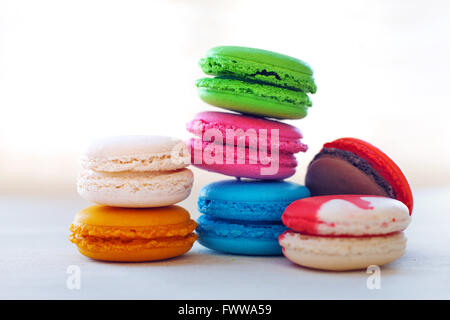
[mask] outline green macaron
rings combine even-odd
[[[216,77],[214,78],[203,78],[196,81],[200,98],[207,103],[219,107],[226,109],[259,116],[266,116],[279,119],[299,119],[307,116],[307,108],[313,104],[305,93],[301,91],[295,91],[274,86],[222,77]]]
[[[200,60],[199,64],[205,74],[219,76],[227,76],[235,78],[266,83],[293,90],[315,93],[317,88],[314,82],[313,72],[310,66],[301,60],[286,55],[264,50],[251,48],[234,46],[221,46],[210,49],[207,53],[206,57]]]
[[[299,119],[307,116],[307,110],[312,104],[307,94],[316,92],[312,69],[304,62],[295,58],[269,51],[244,47],[230,46],[222,46],[210,49],[204,58],[199,61],[201,68],[206,74],[216,76],[212,78],[199,79],[196,84],[201,99],[212,105],[226,109],[248,114],[279,119]]]

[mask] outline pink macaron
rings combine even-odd
[[[293,126],[279,122],[251,116],[220,112],[200,112],[187,125],[187,130],[197,136],[188,141],[188,146],[191,151],[191,161],[193,165],[203,169],[231,176],[256,179],[273,180],[285,179],[293,175],[297,164],[294,154],[300,152],[306,152],[307,146],[300,141],[303,137],[299,129]]]
[[[409,224],[411,220],[408,207],[398,200],[386,197],[365,195],[331,195],[306,198],[295,201],[287,207],[282,217],[283,223],[290,229],[279,237],[279,241],[287,258],[297,264],[308,267],[329,270],[349,270],[365,268],[371,265],[382,265],[394,261],[404,253],[406,246],[406,239],[402,232]]]

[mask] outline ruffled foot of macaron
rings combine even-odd
[[[290,229],[279,236],[279,242],[283,249],[283,253],[289,260],[301,266],[323,270],[340,271],[364,269],[372,265],[380,266],[395,261],[404,254],[406,247],[406,238],[402,232],[409,224],[411,219],[408,207],[400,201],[385,197],[362,195],[335,195],[312,197],[296,201],[287,207],[282,217],[282,222]]]

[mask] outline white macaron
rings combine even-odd
[[[155,207],[171,205],[183,200],[189,196],[193,182],[193,172],[186,168],[190,159],[188,151],[183,141],[174,138],[162,136],[120,136],[100,139],[93,142],[81,157],[82,170],[77,181],[77,191],[83,198],[98,204],[123,207]]]

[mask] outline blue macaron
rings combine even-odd
[[[283,181],[270,181],[238,180],[234,179],[215,182],[204,186],[200,191],[198,202],[198,208],[200,212],[216,218],[237,220],[254,221],[273,221],[280,222],[285,208],[291,203],[296,200],[309,197],[310,193],[308,188],[295,183]]]
[[[211,249],[227,253],[249,255],[278,255],[282,253],[278,241],[278,236],[286,230],[281,221],[281,216],[288,205],[296,200],[310,196],[309,190],[304,186],[292,182],[278,181],[227,180],[212,183],[205,186],[201,189],[198,201],[199,211],[204,214],[198,219],[197,235],[201,244]]]

